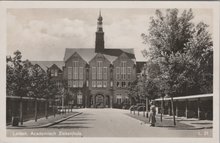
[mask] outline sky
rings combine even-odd
[[[76,8],[72,9],[66,8],[59,9],[51,8],[46,8],[42,9],[37,8],[33,9],[7,9],[7,55],[13,55],[13,52],[17,50],[21,51],[23,59],[28,59],[32,61],[62,61],[64,57],[65,48],[95,48],[95,34],[97,27],[97,20],[100,9],[92,8]],[[105,9],[101,9],[103,20],[103,25],[105,44],[105,48],[134,48],[136,59],[138,61],[143,61],[147,60],[142,56],[141,50],[148,49],[148,45],[144,44],[141,35],[143,33],[147,33],[151,16],[155,15],[155,9],[128,8],[116,9]],[[195,23],[202,21],[209,25],[209,30],[212,34],[213,18],[211,9],[193,9],[195,17],[194,20]]]

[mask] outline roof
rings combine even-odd
[[[76,52],[87,62],[88,62],[94,58],[97,53],[96,53],[94,48],[66,48],[64,57],[64,61],[66,61]],[[111,62],[112,62],[124,52],[129,58],[134,59],[135,59],[134,52],[134,50],[132,49],[103,49],[105,50],[101,53]]]
[[[87,62],[89,61],[96,55],[95,50],[94,48],[66,48],[64,57],[64,61],[66,61],[76,52]]]
[[[134,59],[135,59],[134,50],[132,49],[104,49],[103,54],[110,55],[110,56],[114,56],[118,57],[119,56],[123,53],[125,53],[129,58]]]
[[[173,97],[173,100],[186,100],[186,99],[190,100],[194,100],[199,98],[203,99],[204,98],[212,98],[213,96],[213,94],[202,94],[200,95],[193,95],[187,96]],[[154,100],[156,101],[160,101],[163,99],[159,98],[157,99]],[[165,98],[162,100],[171,100],[171,98]]]
[[[63,61],[30,61],[31,63],[35,65],[36,64],[38,64],[44,71],[48,70],[46,69],[50,67],[54,64],[57,65],[62,71],[62,67],[65,65]]]

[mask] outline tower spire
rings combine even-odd
[[[95,44],[95,52],[99,53],[103,51],[104,51],[104,34],[102,25],[102,21],[103,19],[101,15],[101,10],[99,10],[99,16],[97,20],[98,20],[97,23],[96,39]]]
[[[99,17],[101,17],[101,9],[99,9]]]
[[[99,10],[99,15],[97,25],[97,32],[102,32],[103,31],[102,22],[103,19],[101,15],[101,10]]]

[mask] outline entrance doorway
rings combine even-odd
[[[95,103],[95,107],[98,108],[104,108],[104,96],[100,94],[98,94],[97,96],[96,94]]]

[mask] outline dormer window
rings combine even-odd
[[[55,70],[54,75],[55,77],[58,76],[58,72],[59,71]]]
[[[56,69],[52,69],[51,72],[51,76],[54,77],[58,76],[58,70]]]

